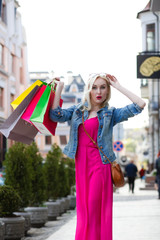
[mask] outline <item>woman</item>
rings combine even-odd
[[[120,85],[117,79],[113,76],[109,74],[102,74],[91,74],[86,86],[83,102],[67,109],[60,109],[59,104],[60,97],[63,87],[63,83],[59,82],[56,92],[55,100],[50,113],[50,117],[53,121],[62,122],[71,120],[70,138],[68,143],[64,150],[64,154],[68,155],[71,158],[75,158],[76,168],[76,188],[77,210],[77,223],[75,240],[112,240],[112,213],[113,191],[110,164],[103,154],[104,153],[112,162],[116,159],[112,146],[112,133],[114,125],[140,113],[145,106],[145,102],[140,98]],[[109,108],[108,102],[111,96],[111,92],[110,85],[129,98],[133,103],[123,108],[116,109],[115,107]],[[103,153],[97,148],[86,134],[82,124],[82,114],[84,114],[84,125],[86,130],[102,150]]]

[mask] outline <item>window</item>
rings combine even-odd
[[[4,89],[0,87],[0,108],[3,108],[4,107],[3,103],[4,105]]]
[[[14,55],[12,53],[11,56],[11,72],[14,74],[16,70],[16,65],[15,61],[16,59]]]
[[[147,87],[148,85],[148,79],[141,79],[141,87]]]
[[[23,69],[24,68],[20,67],[20,83],[23,84],[24,83],[23,79],[24,81],[23,76]]]
[[[3,21],[6,25],[7,23],[6,10],[6,6],[5,2],[2,3],[1,13],[1,17],[2,23]]]
[[[11,93],[10,96],[10,102],[11,104],[14,100],[14,94]],[[12,113],[14,110],[12,106],[10,104],[11,110]]]
[[[155,24],[149,24],[145,27],[147,28],[146,31],[146,50],[149,51],[155,51]]]
[[[65,135],[60,135],[60,144],[62,145],[66,145],[67,144],[67,140]]]
[[[51,136],[45,136],[45,144],[47,145],[51,145]]]
[[[4,64],[3,57],[4,48],[2,44],[0,44],[0,65],[2,66]]]
[[[14,95],[15,94],[11,93],[10,98],[11,102],[15,101],[14,100]]]
[[[5,158],[6,150],[6,139],[0,132],[0,164],[2,164],[2,162]]]

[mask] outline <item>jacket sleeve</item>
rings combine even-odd
[[[58,106],[58,107],[54,109],[50,109],[50,119],[55,122],[63,122],[71,120],[72,116],[76,106],[73,106],[67,109],[62,109],[62,108]]]
[[[143,109],[136,104],[137,103],[134,103],[130,104],[122,108],[120,108],[114,109],[113,114],[113,125],[117,125],[116,124],[121,122],[124,121],[128,120],[128,118],[132,117],[136,115],[137,115],[142,112]]]

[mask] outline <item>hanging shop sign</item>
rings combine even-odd
[[[138,55],[137,58],[137,78],[150,78],[155,79],[160,78],[160,55]]]

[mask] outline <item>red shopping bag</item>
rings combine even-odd
[[[55,92],[51,89],[52,88],[48,85],[43,93],[36,106],[30,118],[30,120],[34,125],[42,134],[49,135],[55,135],[55,131],[57,126],[57,122],[54,122],[50,119],[49,114],[50,109],[54,100]],[[62,106],[63,101],[61,98],[60,102],[60,106]]]

